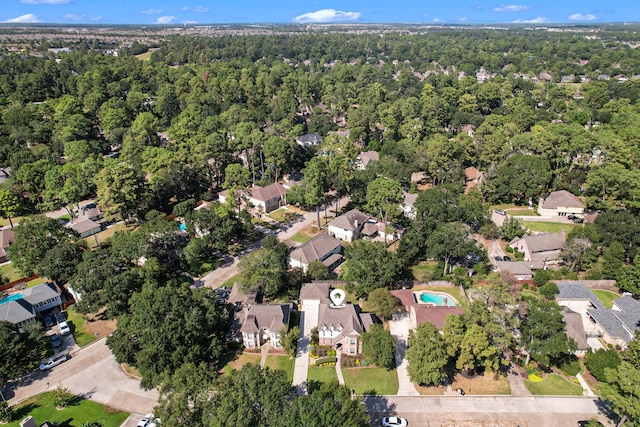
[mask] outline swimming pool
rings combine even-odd
[[[425,291],[416,292],[416,299],[418,303],[434,305],[439,306],[447,306],[452,307],[457,305],[454,298],[447,294],[436,293]]]
[[[0,300],[0,305],[13,301],[20,299],[23,299],[23,294],[19,293],[17,293],[4,298]]]

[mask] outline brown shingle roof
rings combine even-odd
[[[446,316],[451,315],[461,315],[463,312],[462,308],[458,307],[444,307],[436,306],[438,307],[428,306],[414,305],[416,324],[418,325],[422,323],[429,322],[433,324],[438,330],[442,330],[445,322]]]
[[[323,260],[329,256],[336,248],[341,247],[341,242],[327,234],[323,233],[316,236],[291,252],[290,257],[291,259],[298,260],[307,265],[314,261]]]
[[[566,237],[564,233],[544,233],[543,234],[531,235],[522,237],[522,239],[526,241],[527,246],[532,254],[538,252],[542,252],[556,250],[561,250],[565,247]]]
[[[355,231],[365,223],[370,217],[356,209],[353,209],[339,216],[332,220],[329,224],[330,227],[334,227],[350,231]]]
[[[542,208],[547,209],[557,209],[558,207],[573,208],[584,208],[585,206],[576,196],[569,192],[565,190],[560,190],[550,193],[549,196],[542,202]]]
[[[286,304],[255,304],[248,311],[246,319],[241,328],[241,332],[251,332],[255,333],[261,330],[268,330],[272,332],[280,332],[289,322],[290,306]]]
[[[282,185],[277,182],[275,182],[264,187],[261,187],[255,184],[252,188],[252,197],[257,200],[265,202],[273,199],[286,196],[287,191]]]
[[[340,335],[333,340],[334,342],[353,332],[360,334],[364,333],[364,328],[354,305],[352,304],[347,304],[341,308],[333,308],[328,304],[320,304],[318,327],[319,329],[323,327],[337,329],[342,328]]]
[[[13,243],[14,239],[14,231],[9,228],[2,228],[0,231],[0,257],[5,257],[6,253],[5,249],[6,249]]]
[[[563,307],[563,316],[565,323],[565,332],[568,338],[572,338],[576,341],[578,350],[585,350],[589,348],[587,341],[581,314],[573,311],[568,307]]]
[[[360,161],[361,161],[363,166],[365,167],[372,161],[378,161],[379,159],[379,154],[375,151],[367,151],[359,154]]]
[[[306,283],[302,285],[300,292],[299,297],[301,301],[308,300],[318,300],[322,303],[330,303],[329,292],[330,292],[330,288],[333,282],[317,282],[315,281],[311,283]],[[340,284],[344,285],[344,282],[335,282]]]

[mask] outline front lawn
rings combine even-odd
[[[259,353],[241,353],[231,352],[223,355],[223,359],[227,359],[227,362],[222,369],[223,373],[229,375],[233,369],[238,370],[242,368],[246,364],[259,364],[261,356]]]
[[[350,368],[342,369],[342,373],[345,381],[345,385],[350,389],[355,390],[355,393],[361,395],[366,394],[389,395],[395,395],[398,390],[398,383],[397,372],[394,370],[388,370],[384,368],[370,367],[361,367],[357,368]]]
[[[543,222],[523,221],[523,226],[533,232],[559,233],[564,230],[567,234],[579,225],[574,224],[558,223],[547,222]]]
[[[290,240],[301,244],[305,243],[310,240],[311,240],[312,237],[302,233],[297,233],[291,237]]]
[[[477,374],[472,376],[458,373],[455,377],[451,386],[453,390],[460,388],[465,391],[465,393],[476,395],[509,395],[511,391],[509,383],[505,376],[501,375],[496,375],[491,372],[487,372],[481,375]]]
[[[611,309],[613,305],[613,301],[621,297],[620,295],[614,292],[605,290],[593,289],[592,291],[596,296],[603,304],[607,309]]]
[[[239,274],[236,274],[221,284],[220,287],[227,287],[231,289],[234,285],[237,280],[238,280],[239,276]]]
[[[88,248],[93,248],[104,242],[110,238],[118,231],[127,231],[127,226],[123,223],[118,223],[94,235],[84,238],[84,240],[87,244]]]
[[[325,366],[319,367],[313,366],[309,366],[308,373],[308,381],[331,382],[338,382],[335,366]]]
[[[56,424],[62,427],[78,427],[85,423],[99,421],[103,427],[120,427],[130,414],[124,412],[118,411],[88,400],[80,400],[78,404],[66,408],[62,410],[57,410],[53,403],[53,394],[48,392],[31,397],[16,407],[13,419],[17,420],[5,425],[12,427],[19,427],[20,421],[30,415],[37,421],[38,425],[46,420]]]
[[[507,211],[508,214],[514,216],[539,216],[534,210],[530,209],[511,209]]]
[[[73,334],[74,339],[76,343],[79,347],[83,347],[92,342],[95,341],[96,337],[93,333],[89,332],[86,326],[86,320],[83,315],[77,312],[73,309],[67,309],[67,321],[70,327]]]
[[[571,383],[559,375],[549,373],[543,381],[539,382],[535,382],[528,380],[524,380],[524,383],[528,390],[534,395],[568,395],[583,396],[583,390],[581,386]]]
[[[290,383],[293,379],[294,363],[294,358],[287,355],[267,355],[264,367],[265,366],[274,370],[282,370],[286,372],[287,378]]]

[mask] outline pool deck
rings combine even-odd
[[[436,307],[452,307],[459,306],[459,302],[454,297],[447,293],[427,290],[423,290],[421,291],[412,291],[416,303],[420,305]],[[423,294],[430,294],[434,295],[441,296],[446,300],[444,301],[450,301],[454,303],[452,305],[448,304],[444,305],[437,304],[436,302],[426,302],[422,301],[420,297]]]

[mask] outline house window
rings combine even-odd
[[[349,353],[351,354],[355,354],[355,349],[354,347],[350,347],[349,349]]]
[[[353,345],[357,344],[356,343],[356,339],[355,338],[351,338],[350,340],[350,344]]]

